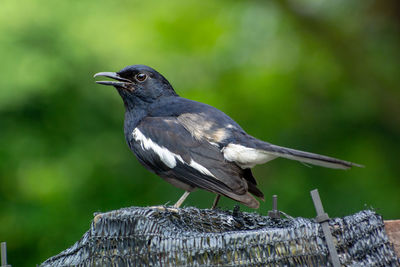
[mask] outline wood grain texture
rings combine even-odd
[[[396,253],[400,258],[400,220],[385,220],[384,222],[386,231],[390,241],[393,245]]]

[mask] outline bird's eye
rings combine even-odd
[[[147,75],[143,73],[138,73],[136,76],[136,80],[139,80],[137,81],[143,82],[145,79],[146,81]]]

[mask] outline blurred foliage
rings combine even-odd
[[[270,195],[279,195],[279,208],[293,216],[314,217],[315,213],[308,191],[318,187],[326,209],[331,216],[343,216],[371,206],[386,218],[400,218],[399,170],[400,130],[400,6],[398,1],[359,0],[247,1],[96,1],[2,0],[0,6],[0,241],[8,241],[9,261],[14,266],[32,266],[70,246],[87,230],[93,213],[128,206],[142,206],[174,203],[183,193],[147,171],[139,164],[126,146],[123,134],[123,104],[115,90],[94,84],[92,74],[101,71],[116,71],[130,64],[144,64],[154,67],[167,77],[181,96],[214,105],[230,115],[252,135],[276,144],[337,157],[363,164],[367,167],[343,171],[312,167],[282,159],[255,168],[255,175],[267,199],[256,212],[266,214],[271,205]],[[184,204],[205,208],[211,207],[213,199],[212,193],[196,191]],[[232,208],[236,203],[224,197],[220,207]]]

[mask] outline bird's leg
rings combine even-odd
[[[214,200],[212,207],[212,209],[215,209],[217,207],[219,200],[221,196],[222,195],[217,194]]]
[[[179,208],[185,200],[190,193],[189,191],[185,191],[185,192],[180,198],[174,205],[173,207],[175,208]]]

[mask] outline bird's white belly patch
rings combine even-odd
[[[168,150],[167,148],[160,146],[154,142],[149,138],[148,138],[137,128],[135,128],[132,133],[132,135],[135,141],[139,142],[143,150],[151,150],[158,155],[160,159],[164,164],[170,168],[174,168],[176,165],[178,160],[183,163],[186,164],[200,172],[200,173],[215,177],[208,169],[203,166],[192,159],[191,159],[189,165],[184,161],[181,156]]]
[[[265,151],[247,147],[240,145],[232,143],[222,149],[223,155],[224,153],[224,158],[228,161],[236,162],[240,167],[245,168],[250,168],[258,164],[262,164],[274,159],[277,157],[266,152]]]

